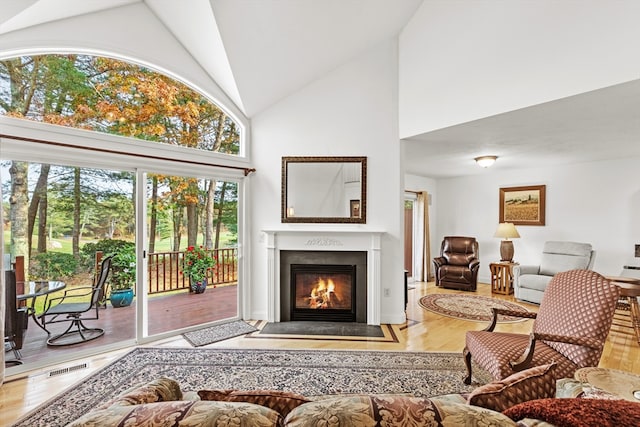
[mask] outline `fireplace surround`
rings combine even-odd
[[[356,281],[363,289],[356,289],[356,321],[374,325],[380,325],[380,299],[381,295],[380,272],[380,243],[383,232],[361,231],[335,231],[286,229],[284,230],[262,230],[266,237],[267,267],[268,282],[267,287],[267,321],[272,322],[288,321],[291,317],[288,313],[290,304],[290,290],[282,291],[281,282],[290,280],[290,271],[283,271],[281,258],[288,258],[293,251],[304,258],[316,252],[331,252],[337,261],[325,260],[324,263],[348,265],[361,265],[356,272]],[[359,253],[360,260],[354,261],[349,258],[354,253]],[[295,256],[292,263],[298,263]]]

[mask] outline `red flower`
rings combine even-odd
[[[185,252],[183,260],[184,263],[182,268],[184,276],[188,276],[192,285],[205,279],[206,279],[207,273],[216,263],[216,261],[207,250],[202,247],[204,246],[189,246]]]

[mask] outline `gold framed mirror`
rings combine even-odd
[[[289,157],[282,157],[281,219],[283,223],[366,223],[366,165],[367,157]]]

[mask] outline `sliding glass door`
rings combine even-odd
[[[146,309],[144,335],[152,336],[204,324],[238,317],[238,183],[212,178],[200,178],[149,173],[146,179],[146,218],[147,244],[145,250],[147,265],[145,291]]]
[[[63,282],[65,287],[54,293],[20,297],[19,304],[33,309],[20,351],[24,364],[19,371],[169,336],[205,325],[239,317],[239,196],[241,178],[217,178],[201,173],[201,177],[152,173],[111,168],[87,167],[86,162],[54,164],[3,158],[0,162],[4,226],[3,251],[5,269],[24,265],[17,293],[26,296],[28,284],[49,281]],[[108,279],[95,318],[84,321],[87,326],[104,330],[104,335],[94,340],[68,346],[52,347],[47,345],[48,333],[52,335],[63,331],[67,324],[62,323],[40,327],[38,317],[50,303],[57,304],[61,296],[77,288],[94,286],[102,259],[113,256]],[[207,281],[204,291],[197,288],[197,282]]]
[[[135,306],[114,309],[111,303],[111,296],[116,285],[135,287],[135,179],[131,171],[2,159],[0,173],[2,185],[4,260],[5,269],[16,269],[18,305],[29,308],[27,328],[22,331],[21,350],[22,361],[27,364],[53,360],[64,360],[81,352],[102,347],[106,348],[125,342],[134,342],[136,335]],[[101,262],[106,256],[113,256],[108,279],[95,309],[82,315],[86,327],[104,329],[104,335],[98,339],[67,346],[52,347],[47,345],[47,338],[64,332],[70,323],[66,321],[42,325],[40,315],[48,308],[62,302],[73,304],[84,300],[80,297],[70,298],[96,285]],[[57,282],[63,284],[54,292],[46,293],[44,283]]]

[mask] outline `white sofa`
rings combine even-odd
[[[595,257],[595,253],[591,244],[565,241],[549,241],[545,243],[540,265],[518,265],[513,267],[513,278],[514,294],[516,299],[539,304],[547,285],[556,273],[576,269],[592,269]]]

